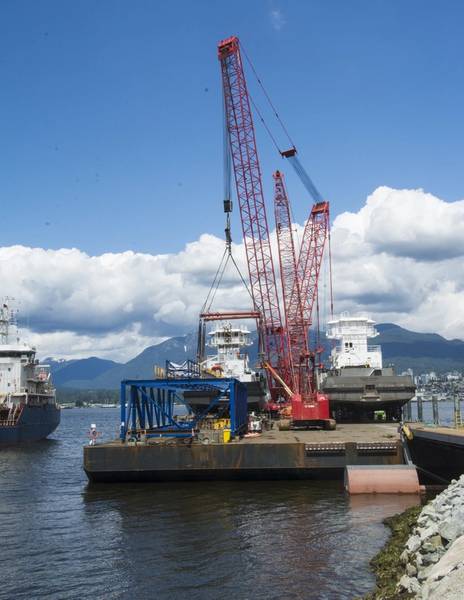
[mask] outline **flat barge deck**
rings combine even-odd
[[[91,482],[146,481],[268,479],[342,479],[347,465],[391,465],[404,464],[403,450],[398,431],[398,425],[393,423],[371,423],[366,424],[341,424],[335,431],[301,430],[282,431],[276,428],[266,431],[255,437],[244,437],[225,443],[204,444],[194,441],[160,438],[152,438],[144,442],[124,442],[120,440],[84,447],[84,469]]]

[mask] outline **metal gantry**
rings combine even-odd
[[[224,404],[222,413],[230,419],[231,438],[246,432],[248,420],[247,409],[247,390],[244,384],[233,378],[213,378],[207,379],[187,378],[184,379],[122,380],[120,391],[120,438],[124,441],[129,437],[136,438],[143,434],[146,438],[155,437],[194,437],[199,426],[208,413],[220,403]],[[211,394],[211,401],[203,409],[194,411],[190,405],[184,392],[203,392]],[[183,405],[185,414],[180,419],[175,410],[176,405]]]

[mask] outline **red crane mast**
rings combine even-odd
[[[253,120],[238,38],[234,36],[220,42],[218,46],[218,57],[220,61],[224,96],[225,118],[239,206],[254,309],[260,313],[264,337],[267,372],[273,400],[282,389],[291,403],[292,421],[298,425],[317,422],[332,426],[327,398],[316,391],[308,346],[308,328],[304,313],[306,298],[303,294],[316,296],[321,257],[319,239],[309,234],[310,243],[300,255],[301,263],[297,263],[291,227],[289,203],[280,173],[275,174],[275,201],[282,282],[284,292],[286,327],[283,327],[271,248]],[[282,154],[292,159],[297,172],[304,171],[296,160],[296,149]],[[311,283],[307,285],[299,276],[306,276],[311,272]]]
[[[276,231],[280,261],[281,284],[287,334],[290,353],[293,385],[292,386],[293,391],[305,397],[311,394],[311,380],[308,376],[309,366],[309,354],[307,328],[304,323],[301,293],[301,284],[298,275],[295,247],[292,230],[290,207],[283,179],[283,174],[277,170],[274,175],[275,186],[274,201]]]
[[[250,103],[242,62],[238,38],[234,36],[220,42],[218,46],[218,56],[221,66],[226,122],[237,195],[239,206],[254,308],[262,314],[266,359],[286,382],[289,377],[290,371],[285,331],[283,327],[278,297],[274,267],[269,236],[269,231],[262,186],[261,175]]]
[[[310,326],[312,322],[312,315],[314,304],[318,294],[318,285],[324,249],[327,238],[329,226],[329,202],[318,202],[313,205],[310,215],[306,223],[297,264],[298,279],[302,302],[303,316],[306,327]]]

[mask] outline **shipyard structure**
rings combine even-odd
[[[319,386],[329,398],[332,417],[339,422],[357,422],[373,420],[380,418],[390,421],[401,421],[402,407],[413,398],[416,389],[411,375],[396,375],[392,365],[383,366],[381,345],[370,345],[368,341],[378,336],[374,321],[366,315],[352,316],[344,312],[339,318],[330,320],[327,325],[327,338],[335,343],[330,356],[330,369],[319,372]]]
[[[279,148],[279,160],[284,158],[297,174],[305,190],[305,203],[310,211],[300,241],[294,235],[290,202],[282,170],[273,173],[276,247],[272,246],[249,92],[238,38],[233,36],[220,42],[217,48],[223,91],[225,251],[199,316],[199,343],[197,359],[177,369],[170,365],[161,379],[121,381],[120,438],[112,442],[84,447],[84,468],[91,481],[144,481],[208,479],[341,478],[346,474],[349,491],[418,491],[417,474],[408,457],[400,425],[401,407],[415,394],[411,379],[395,377],[391,368],[383,366],[380,348],[369,346],[367,341],[377,335],[373,321],[363,316],[333,318],[333,307],[329,221],[329,202],[324,199],[299,160],[297,150],[270,99],[265,93],[282,132],[272,140],[286,138],[290,147]],[[229,310],[212,307],[227,266],[233,264],[249,295],[252,305],[247,309]],[[330,307],[329,339],[335,342],[328,372],[321,364],[322,349],[318,340],[320,308],[319,279],[327,272]],[[233,180],[240,217],[248,276],[243,276],[232,254],[231,214],[233,207],[231,184]],[[246,353],[249,331],[241,324],[248,319],[254,321],[259,338],[258,365],[250,365]],[[208,337],[212,353],[205,352]],[[213,328],[208,335],[206,328],[213,322]]]

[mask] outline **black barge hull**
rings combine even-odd
[[[371,435],[363,441],[355,436],[358,441],[330,441],[332,432],[270,432],[257,439],[247,439],[221,444],[204,445],[200,443],[187,444],[153,443],[132,445],[127,443],[115,442],[84,447],[84,469],[91,482],[202,480],[218,480],[327,479],[342,480],[346,465],[390,465],[403,463],[403,452],[400,440]]]

